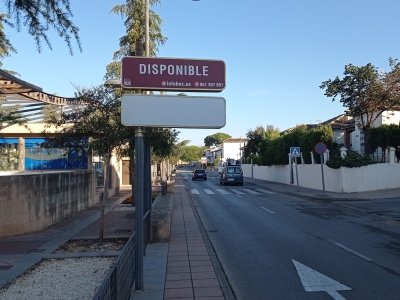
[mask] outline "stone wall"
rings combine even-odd
[[[10,173],[6,174],[0,174],[0,237],[12,236],[35,232],[49,227],[74,214],[95,204],[95,188],[93,182],[94,171],[88,170],[75,170],[73,171],[46,171]]]

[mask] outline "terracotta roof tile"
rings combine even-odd
[[[221,143],[237,143],[246,142],[249,140],[246,138],[229,138],[225,140]]]

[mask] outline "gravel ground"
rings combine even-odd
[[[44,260],[22,275],[12,282],[6,287],[0,291],[0,300],[71,300],[92,299],[105,277],[111,264],[115,261],[116,257],[91,257],[89,258],[78,258],[52,259]],[[99,247],[97,240],[70,240],[53,252],[55,253],[88,252],[99,252],[113,250],[121,250],[126,243],[128,239],[105,239],[103,246]]]
[[[54,253],[88,252],[110,251],[111,250],[117,251],[122,249],[126,243],[128,239],[105,239],[102,246],[98,246],[98,240],[70,240],[64,244],[54,251]]]
[[[81,258],[55,259],[43,260],[32,269],[28,271],[0,291],[0,300],[64,300],[92,299],[105,277],[108,271],[110,266],[114,261],[116,257],[96,257],[94,258]]]

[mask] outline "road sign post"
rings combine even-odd
[[[300,147],[290,147],[290,154],[293,159],[294,159],[295,163],[296,174],[297,188],[298,193],[299,191],[299,183],[298,174],[297,161],[297,157],[300,157],[301,153],[300,151]]]
[[[226,102],[224,98],[218,97],[180,97],[162,96],[162,99],[154,95],[142,95],[138,90],[153,91],[165,91],[220,92],[226,88],[225,75],[225,62],[221,60],[187,59],[175,58],[158,58],[142,57],[143,48],[141,42],[137,42],[135,50],[136,56],[124,57],[121,62],[121,86],[125,89],[132,89],[137,91],[136,95],[124,95],[122,99],[121,123],[126,126],[135,126],[136,177],[135,186],[136,218],[135,253],[135,290],[143,290],[143,222],[145,190],[144,183],[148,176],[143,180],[144,169],[149,161],[148,156],[150,147],[146,147],[146,165],[144,155],[143,127],[194,128],[203,128],[218,129],[224,127],[226,122]],[[195,107],[200,104],[212,108],[211,113],[201,118],[194,118]],[[161,113],[153,114],[156,106]],[[147,57],[149,50],[146,46]],[[180,116],[176,115],[179,110]],[[165,174],[161,174],[163,179]],[[148,46],[148,37],[146,41]]]
[[[323,155],[326,151],[327,150],[327,146],[323,143],[321,142],[316,144],[314,149],[317,154],[320,154],[320,158],[321,170],[322,178],[323,192],[324,197],[325,195],[325,186],[324,179],[323,162]]]

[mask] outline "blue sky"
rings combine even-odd
[[[281,0],[277,1],[255,0],[242,1],[236,0],[203,0],[199,1],[181,0],[164,0],[161,5],[153,8],[164,21],[163,32],[168,38],[167,44],[159,49],[158,57],[220,59],[226,62],[226,89],[220,93],[192,93],[196,95],[225,97],[227,104],[226,126],[218,130],[181,129],[180,140],[191,140],[192,145],[202,145],[206,136],[221,131],[235,137],[245,137],[248,130],[260,125],[273,125],[282,130],[301,124],[327,120],[342,113],[344,109],[339,102],[332,102],[319,87],[322,81],[342,75],[345,65],[350,63],[361,66],[370,62],[379,68],[388,69],[388,57],[400,58],[399,20],[400,2],[395,0],[367,1],[354,0],[316,1]],[[37,53],[34,41],[23,28],[20,33],[6,26],[6,33],[19,52],[3,61],[3,67],[19,72],[22,79],[41,87],[46,92],[68,97],[73,96],[75,86],[90,86],[102,83],[106,65],[112,61],[112,54],[119,48],[118,41],[125,31],[122,18],[110,13],[111,7],[124,2],[113,0],[71,0],[75,23],[80,29],[83,52],[79,52],[75,44],[75,54],[71,57],[64,42],[53,33],[49,34],[53,51],[43,44],[42,53]],[[203,117],[210,108],[199,103],[193,113],[195,117]],[[0,4],[3,13],[5,7]]]

